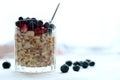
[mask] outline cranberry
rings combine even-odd
[[[34,29],[35,35],[40,35],[40,28],[36,28]]]
[[[21,24],[20,29],[21,34],[22,33],[26,33],[28,30],[28,25],[26,24]]]

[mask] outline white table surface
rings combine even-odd
[[[46,73],[38,73],[34,74],[28,73],[22,73],[14,71],[14,59],[12,58],[8,58],[0,59],[0,80],[120,80],[120,55],[115,54],[113,55],[109,54],[111,55],[78,55],[80,54],[76,55],[68,54],[66,55],[61,55],[56,57],[56,70],[52,72]],[[96,65],[93,67],[88,67],[88,69],[83,69],[81,68],[79,72],[76,72],[72,70],[72,68],[71,66],[68,73],[61,73],[60,68],[61,65],[67,60],[72,60],[73,62],[76,61],[84,60],[86,59],[90,59],[96,62]],[[2,67],[2,63],[7,60],[10,61],[12,65],[10,69],[3,69]]]

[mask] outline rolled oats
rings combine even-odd
[[[43,34],[39,36],[35,36],[35,35],[33,31],[29,31],[25,33],[27,34],[22,35],[24,34],[20,34],[19,30],[15,36],[15,41],[16,39],[15,43],[16,43],[15,45],[17,49],[16,50],[17,61],[19,65],[20,65],[28,67],[43,67],[52,65],[54,61],[54,38],[51,34],[51,36],[46,34]]]

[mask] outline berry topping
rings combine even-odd
[[[38,20],[35,18],[30,18],[33,20]]]
[[[41,27],[40,32],[42,34],[46,32],[46,28],[45,27]]]
[[[34,29],[35,35],[40,35],[40,28],[36,28]]]
[[[46,33],[50,35],[52,34],[52,29],[54,29],[55,27],[54,24],[50,24],[49,22],[45,22],[44,24],[42,20],[38,20],[36,18],[29,18],[28,16],[27,18],[19,17],[18,19],[19,19],[17,22],[15,22],[15,24],[17,27],[20,27],[18,28],[20,30],[20,32],[24,33],[28,31],[34,31],[36,35],[39,35],[44,33]],[[20,29],[19,28],[20,28]]]
[[[35,18],[31,18],[31,21],[35,22],[36,26],[37,24],[37,19]]]
[[[20,27],[20,21],[16,21],[18,22],[15,22],[15,25],[18,27]]]
[[[35,22],[31,21],[29,23],[29,28],[28,29],[29,31],[34,30],[37,26]]]
[[[68,64],[66,65],[70,66],[72,65],[72,61],[66,61],[65,64]]]
[[[31,20],[30,18],[26,18],[25,20],[27,24],[29,24]]]
[[[23,24],[23,26],[20,26],[20,32],[22,33],[26,33],[28,31],[28,27],[27,24]]]
[[[49,28],[54,29],[55,27],[55,25],[54,24],[51,24],[50,23]]]
[[[30,19],[28,16],[26,19]]]
[[[61,66],[60,69],[62,73],[64,73],[68,72],[69,68],[68,65],[65,64]]]
[[[10,68],[11,65],[10,62],[6,62],[8,61],[4,62],[3,63],[2,65],[4,69],[6,69]]]
[[[76,65],[74,65],[73,68],[74,71],[79,71],[80,70],[80,66]]]
[[[47,32],[50,36],[52,33],[52,29],[49,29],[48,27]]]
[[[23,20],[23,17],[19,17],[18,20]]]
[[[91,61],[89,64],[89,66],[94,66],[95,64],[95,62]]]
[[[49,23],[47,21],[44,25],[45,28],[48,28],[49,27]]]
[[[41,27],[43,26],[43,21],[39,20],[38,22],[38,26]]]

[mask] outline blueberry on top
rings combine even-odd
[[[69,68],[68,65],[65,64],[61,66],[60,69],[62,73],[64,73],[68,72]]]
[[[55,27],[55,25],[54,24],[51,24],[50,23],[49,28],[54,29]]]
[[[16,21],[18,22],[15,22],[15,25],[18,27],[20,27],[20,21]]]
[[[26,22],[25,20],[21,20],[19,21],[18,21],[15,23],[17,27],[21,27],[22,26],[27,23]]]
[[[35,18],[31,18],[31,21],[35,22],[36,25],[37,23],[37,19]]]
[[[80,70],[80,66],[76,65],[74,65],[73,68],[74,71],[79,71]]]
[[[23,17],[19,17],[18,20],[23,20]]]
[[[6,69],[10,68],[11,65],[10,62],[5,61],[5,63],[4,61],[2,65],[4,69]]]
[[[50,36],[52,33],[52,29],[47,29],[47,32]]]
[[[66,65],[70,66],[72,65],[72,61],[66,61],[65,64],[68,64]]]
[[[30,31],[35,29],[37,26],[35,22],[31,21],[30,21],[28,30]]]
[[[45,28],[48,28],[49,27],[49,23],[47,21],[44,25]]]
[[[27,24],[29,24],[31,20],[30,18],[26,18],[25,20]]]
[[[33,20],[37,20],[37,19],[33,17],[34,18],[30,18]]]
[[[38,22],[37,22],[39,27],[42,27],[43,25],[43,21],[42,20],[38,20]]]

